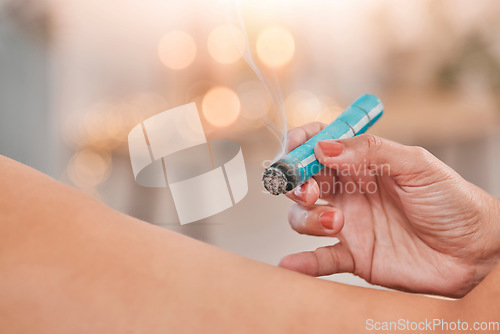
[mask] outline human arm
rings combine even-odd
[[[306,333],[364,333],[366,319],[407,319],[418,321],[428,318],[456,319],[478,305],[472,293],[465,310],[462,301],[445,300],[403,293],[354,287],[317,279],[248,259],[121,214],[74,189],[59,183],[27,167],[0,156],[0,333]],[[490,319],[500,311],[497,304],[499,272],[483,287],[489,293],[481,302],[485,309],[484,317]]]

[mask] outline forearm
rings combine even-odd
[[[177,333],[270,332],[274,333],[307,332],[353,333],[364,332],[366,319],[393,321],[401,318],[419,322],[427,318],[455,318],[459,303],[420,296],[347,286],[313,278],[244,258],[118,213],[78,192],[14,162],[0,158],[2,191],[0,205],[0,332],[74,333],[81,332],[170,332]]]

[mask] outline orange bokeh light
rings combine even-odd
[[[291,127],[298,127],[310,122],[318,121],[321,115],[322,109],[323,107],[320,100],[313,94],[307,91],[300,90],[293,93],[286,97],[285,102],[286,109],[288,122]]]
[[[109,176],[110,162],[110,157],[90,150],[83,150],[75,154],[70,161],[67,170],[70,180],[77,186],[85,189],[94,187],[103,182]]]
[[[205,118],[209,123],[217,127],[225,127],[230,125],[236,121],[240,114],[241,104],[238,95],[232,90],[226,87],[219,86],[221,87],[216,87],[207,92],[202,101],[202,111]]]
[[[278,26],[274,26],[266,29],[258,36],[256,48],[257,48],[257,54],[260,60],[266,65],[270,67],[279,67],[283,66],[289,62],[295,53],[295,42],[293,37],[290,32],[283,28]]]
[[[241,55],[245,48],[245,38],[241,30],[234,26],[230,25],[221,25],[212,30],[208,38],[207,44],[210,55],[218,62],[224,64],[230,64],[235,62],[242,57]]]
[[[182,31],[174,31],[165,35],[160,41],[158,48],[158,54],[160,59],[166,67],[175,70],[180,70],[186,68],[194,61],[197,51],[195,42],[191,36],[187,33]]]

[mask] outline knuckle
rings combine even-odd
[[[421,162],[428,162],[428,163],[433,161],[434,157],[428,150],[420,146],[414,146],[410,147],[412,155],[416,158],[414,159],[417,160]]]
[[[423,169],[429,171],[435,172],[437,171],[452,170],[445,167],[443,170],[443,166],[447,166],[442,163],[442,162],[426,149],[422,147],[418,146],[414,146],[412,149],[412,155],[414,163],[418,163],[419,169]]]
[[[372,134],[363,134],[362,137],[362,141],[363,139],[367,146],[369,151],[374,151],[378,150],[383,146],[383,142],[382,138],[379,137]]]
[[[338,254],[332,250],[332,246],[325,246],[317,248],[314,252],[318,262],[318,269],[317,274],[320,274],[322,272],[328,272],[337,271],[338,266],[340,261]]]
[[[315,253],[321,258],[323,258],[326,256],[324,255],[328,255],[329,251],[328,248],[331,246],[323,246],[315,249]]]
[[[332,247],[328,247],[328,258],[330,263],[330,267],[333,268],[337,269],[339,265],[341,260],[338,252],[334,251],[334,248]]]
[[[311,122],[305,125],[305,127],[310,126],[308,127],[320,129],[325,126],[325,123],[317,121],[313,122]]]
[[[297,133],[301,133],[305,132],[305,129],[315,129],[313,128],[321,129],[325,124],[321,122],[317,121],[315,122],[311,122],[291,129],[287,131],[287,135],[290,136],[290,135],[294,135]]]
[[[287,144],[297,145],[301,144],[306,141],[307,136],[306,132],[302,127],[298,127],[293,129],[288,132],[287,137]]]
[[[287,136],[290,136],[294,134],[299,128],[293,128],[287,131]]]

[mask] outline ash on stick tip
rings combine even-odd
[[[262,179],[264,186],[270,193],[274,195],[278,195],[286,192],[287,179],[283,171],[277,168],[273,167],[268,167],[265,172]]]

